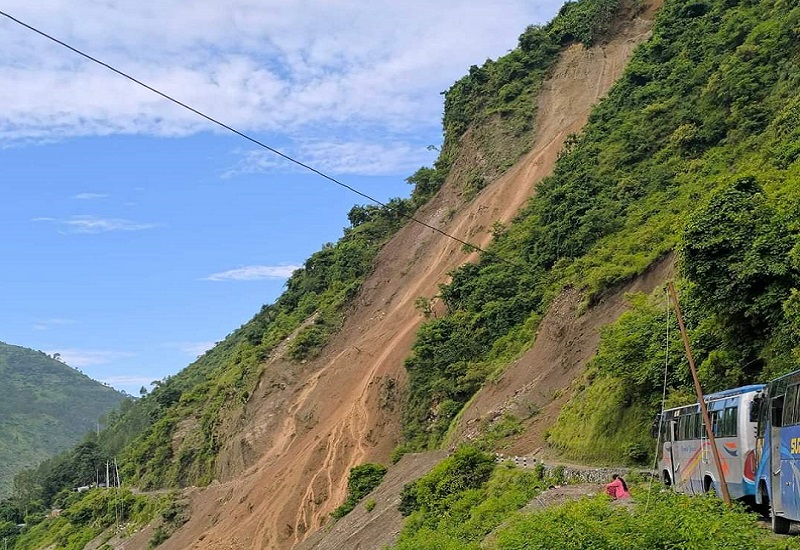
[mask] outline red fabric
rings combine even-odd
[[[616,479],[610,483],[606,485],[606,493],[614,499],[621,499],[630,498],[630,494],[624,487],[620,479]]]

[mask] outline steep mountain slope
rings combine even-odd
[[[42,352],[0,342],[0,442],[0,499],[10,493],[14,474],[23,468],[30,468],[49,457],[74,445],[89,431],[95,429],[100,418],[119,405],[126,396],[97,382]]]
[[[468,442],[478,437],[495,421],[509,415],[521,420],[522,434],[510,441],[503,452],[508,455],[545,456],[553,454],[547,447],[545,432],[551,428],[560,411],[572,396],[574,381],[582,376],[588,363],[597,353],[602,328],[616,321],[630,306],[626,298],[628,293],[639,292],[650,293],[675,276],[674,255],[669,255],[652,266],[646,273],[605,296],[601,302],[581,313],[582,294],[574,289],[566,290],[555,300],[542,320],[534,345],[524,355],[507,367],[497,379],[485,385],[463,411],[453,431],[452,442]]]
[[[191,521],[165,544],[163,548],[289,548],[325,522],[328,513],[344,498],[348,468],[368,460],[385,461],[400,438],[399,412],[405,380],[403,359],[408,355],[415,331],[423,319],[413,305],[418,297],[436,295],[438,284],[447,280],[448,271],[471,258],[458,244],[415,224],[408,224],[381,250],[375,270],[367,279],[341,329],[325,349],[324,357],[298,365],[282,359],[272,360],[241,417],[230,420],[231,432],[240,434],[223,445],[217,472],[223,481],[204,490],[194,497]],[[461,192],[453,183],[459,171],[459,160],[443,189],[416,214],[419,218],[484,247],[491,239],[490,228],[495,221],[508,222],[534,191],[538,180],[549,173],[566,137],[582,128],[593,105],[619,76],[636,44],[647,38],[649,19],[634,17],[624,23],[610,42],[588,49],[573,45],[560,58],[539,99],[534,147],[523,159],[458,212],[452,212]],[[468,146],[460,159],[464,164],[472,162]]]

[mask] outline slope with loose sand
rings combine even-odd
[[[226,420],[227,431],[233,435],[225,442],[218,462],[218,482],[192,493],[191,520],[161,547],[166,550],[211,549],[292,548],[323,525],[331,512],[345,497],[348,470],[365,461],[385,462],[400,437],[400,406],[405,385],[404,358],[409,354],[415,331],[423,320],[413,305],[419,296],[434,296],[451,269],[470,259],[458,243],[417,224],[408,224],[385,246],[339,332],[325,349],[322,358],[299,365],[277,358],[268,365],[258,387],[242,412]],[[531,152],[479,194],[477,198],[453,214],[453,206],[462,202],[452,180],[416,215],[427,222],[483,247],[490,242],[490,228],[495,221],[508,223],[534,192],[537,182],[550,173],[566,137],[581,130],[592,107],[621,74],[635,46],[648,36],[653,10],[623,22],[612,41],[587,50],[577,44],[566,49],[540,93],[536,118],[536,135]],[[408,473],[416,477],[426,469]]]

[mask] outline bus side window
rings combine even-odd
[[[788,386],[783,409],[782,420],[782,425],[787,426],[795,424],[794,411],[797,398],[798,385]]]
[[[729,422],[730,424],[730,417],[729,408],[726,408],[719,411],[720,419],[720,424],[718,433],[718,437],[728,437],[730,429]]]
[[[771,422],[773,427],[782,427],[782,420],[783,406],[784,396],[782,395],[776,397],[772,399],[771,406]]]
[[[727,420],[726,425],[727,429],[725,433],[725,437],[736,437],[738,434],[738,406],[733,406],[735,407],[730,407],[725,410]]]
[[[791,420],[792,425],[800,424],[800,386],[796,385],[792,388],[794,390],[796,395],[795,402],[793,409],[790,414]]]
[[[795,424],[800,424],[800,386],[795,386],[796,391],[797,395],[793,412],[792,417],[792,424],[797,425]]]

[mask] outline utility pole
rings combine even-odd
[[[110,464],[108,460],[106,462],[106,489],[109,489],[110,485],[109,482],[109,472]]]
[[[674,306],[690,368],[698,401],[701,411],[704,424],[720,479],[720,486],[722,493],[723,500],[727,505],[731,503],[730,497],[720,455],[717,446],[706,404],[703,395],[702,389],[696,371],[695,365],[677,296],[673,283],[669,282],[668,287]]]

